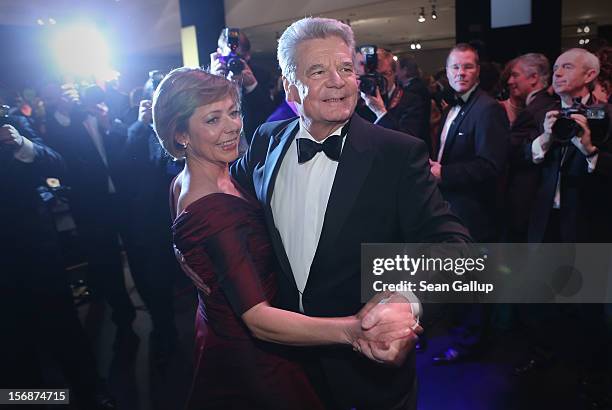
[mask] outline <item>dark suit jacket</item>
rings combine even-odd
[[[531,161],[525,159],[524,150],[525,145],[530,145],[535,138],[540,134],[546,112],[552,110],[558,103],[558,99],[550,95],[545,88],[535,94],[530,102],[519,114],[511,127],[510,134],[510,145],[506,196],[507,228],[506,240],[514,242],[525,242],[527,238],[527,233],[530,215],[537,190],[540,184],[540,168]]]
[[[368,123],[357,115],[353,115],[332,188],[320,238],[302,300],[306,315],[327,317],[352,315],[362,307],[360,296],[360,251],[362,243],[469,241],[467,232],[442,199],[427,165],[428,157],[425,144],[415,138]],[[271,240],[283,272],[278,279],[279,287],[277,307],[298,312],[298,292],[290,265],[274,221],[270,204],[281,163],[287,150],[299,129],[298,119],[263,124],[256,133],[249,151],[231,169],[232,176],[262,202]],[[344,408],[386,408],[411,392],[414,380],[414,353],[400,369],[389,369],[359,357],[346,348],[324,348],[317,351],[313,359],[319,362],[329,389],[337,402]]]
[[[270,82],[270,76],[266,71],[261,69],[255,65],[250,66],[258,82],[258,84],[252,92],[247,94],[243,91],[242,100],[243,128],[246,141],[250,144],[252,138],[255,131],[259,125],[263,124],[275,109],[273,102],[270,97],[270,92],[269,88]]]
[[[118,163],[120,154],[126,139],[121,135],[100,130],[103,139],[108,165],[104,163],[90,136],[83,124],[81,115],[74,114],[71,123],[68,127],[60,126],[52,115],[49,117],[47,142],[62,155],[65,160],[67,169],[66,182],[72,189],[70,197],[70,202],[76,218],[82,222],[91,218],[97,218],[99,208],[108,206],[108,178],[110,174],[117,191],[119,178]]]
[[[562,240],[566,242],[612,242],[612,177],[612,119],[608,131],[608,141],[606,147],[601,147],[596,167],[593,173],[588,173],[588,165],[585,157],[571,142],[564,151],[561,146],[553,144],[547,153],[543,162],[538,165],[542,174],[541,183],[537,191],[529,225],[528,240],[533,243],[539,243],[544,240],[547,226],[552,208],[559,175],[561,179],[561,204],[560,225]],[[531,160],[531,144],[525,147],[526,158]],[[612,118],[612,107],[607,105],[608,118]],[[553,109],[559,109],[561,106],[559,102]],[[592,97],[587,105],[594,102]]]
[[[33,162],[27,163],[14,159],[13,151],[0,146],[0,220],[2,224],[0,231],[0,256],[2,260],[2,274],[0,274],[0,290],[5,291],[14,291],[17,284],[28,289],[49,289],[57,284],[56,278],[49,276],[58,274],[57,266],[60,266],[58,245],[54,221],[50,214],[49,209],[45,207],[36,188],[44,185],[47,178],[56,178],[63,179],[64,165],[60,155],[45,145],[30,127],[26,119],[15,115],[9,121],[22,135],[32,141],[35,155]]]
[[[498,240],[500,232],[498,203],[499,179],[505,169],[509,140],[509,124],[505,112],[499,103],[480,89],[476,88],[449,128],[441,161],[441,177],[440,188],[445,199],[451,204],[451,208],[465,223],[476,241],[483,242]],[[442,124],[447,120],[445,114]]]
[[[389,109],[387,113],[377,124],[386,128],[404,132],[423,140],[431,151],[431,141],[429,128],[431,108],[431,97],[423,80],[419,78],[412,78],[403,89],[403,95],[396,107]],[[398,88],[401,85],[397,84]]]

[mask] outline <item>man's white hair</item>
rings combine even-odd
[[[296,52],[299,45],[306,40],[319,39],[325,39],[334,36],[339,38],[345,42],[350,49],[354,57],[354,52],[355,46],[354,35],[351,27],[335,19],[306,17],[293,23],[283,32],[278,42],[277,55],[278,60],[283,76],[293,83],[296,79],[297,61],[297,57]]]
[[[597,56],[584,49],[580,48],[572,48],[563,53],[563,54],[571,52],[575,53],[582,57],[584,66],[587,70],[590,69],[594,69],[596,72],[596,78],[600,71],[600,62]]]

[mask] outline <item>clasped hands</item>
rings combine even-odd
[[[406,298],[396,293],[383,292],[375,295],[353,318],[353,324],[347,327],[346,334],[346,342],[351,344],[354,350],[376,362],[393,366],[401,366],[408,354],[415,346],[419,335],[424,331],[412,314],[412,306]],[[210,294],[210,289],[194,271],[187,265],[184,257],[178,249],[174,247],[175,255],[182,269],[192,280],[195,286],[206,295]]]
[[[418,335],[424,331],[413,315],[411,305],[407,299],[400,294],[384,292],[376,295],[366,304],[356,316],[360,323],[360,328],[348,337],[354,349],[373,361],[394,366],[400,366],[418,341]]]

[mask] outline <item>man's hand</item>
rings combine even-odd
[[[18,130],[11,125],[7,124],[0,127],[0,145],[5,146],[15,151],[22,147],[25,141],[25,137],[20,134]]]
[[[257,81],[251,69],[245,60],[240,60],[244,63],[244,67],[241,73],[235,76],[231,70],[227,75],[227,79],[234,81],[242,86],[247,92],[253,90],[257,84]]]
[[[552,128],[559,117],[560,112],[557,110],[553,110],[555,111],[550,111],[546,113],[543,126],[544,130],[544,134],[548,139],[549,140],[551,135],[552,135]],[[544,141],[544,142],[548,142],[549,141]]]
[[[188,266],[184,257],[180,251],[173,245],[175,256],[180,266],[184,272],[192,281],[197,288],[203,292],[207,297],[211,292],[210,287],[207,286],[195,271],[194,271]]]
[[[430,171],[437,181],[440,182],[441,180],[441,165],[438,161],[429,160],[430,167]]]
[[[152,104],[151,100],[141,100],[139,105],[138,120],[146,124],[151,124],[152,120]]]
[[[239,84],[247,90],[252,90],[257,85],[257,81],[251,69],[245,60],[241,58],[244,68],[240,74],[236,75],[227,68],[226,64],[221,57],[222,57],[222,50],[218,49],[210,55],[210,73],[222,76]]]
[[[222,51],[218,48],[215,52],[211,53],[210,58],[210,73],[221,76],[226,77],[227,73],[227,68],[225,64],[221,59],[222,55]]]
[[[591,131],[587,119],[583,115],[579,114],[572,114],[571,117],[582,129],[582,135],[578,136],[578,140],[584,149],[580,151],[584,151],[588,155],[594,154],[599,149],[592,144]]]
[[[413,316],[411,305],[402,295],[393,294],[387,299],[385,294],[385,303],[381,303],[382,296],[376,297],[366,305],[358,315],[361,320],[362,329],[364,337],[358,340],[355,348],[371,359],[383,363],[399,366],[403,363],[407,355],[415,346],[418,336],[423,330]]]
[[[376,95],[374,96],[369,95],[362,92],[360,93],[366,104],[370,110],[377,116],[377,120],[387,113],[383,99],[378,88],[376,90]]]

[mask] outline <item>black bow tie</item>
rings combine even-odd
[[[458,95],[454,95],[454,98],[452,106],[457,106],[461,107],[464,106],[466,102]]]
[[[298,162],[301,164],[310,160],[319,152],[323,151],[327,157],[335,161],[339,161],[342,147],[342,140],[343,136],[339,135],[334,135],[329,137],[322,143],[318,143],[310,139],[304,138],[297,138]]]

